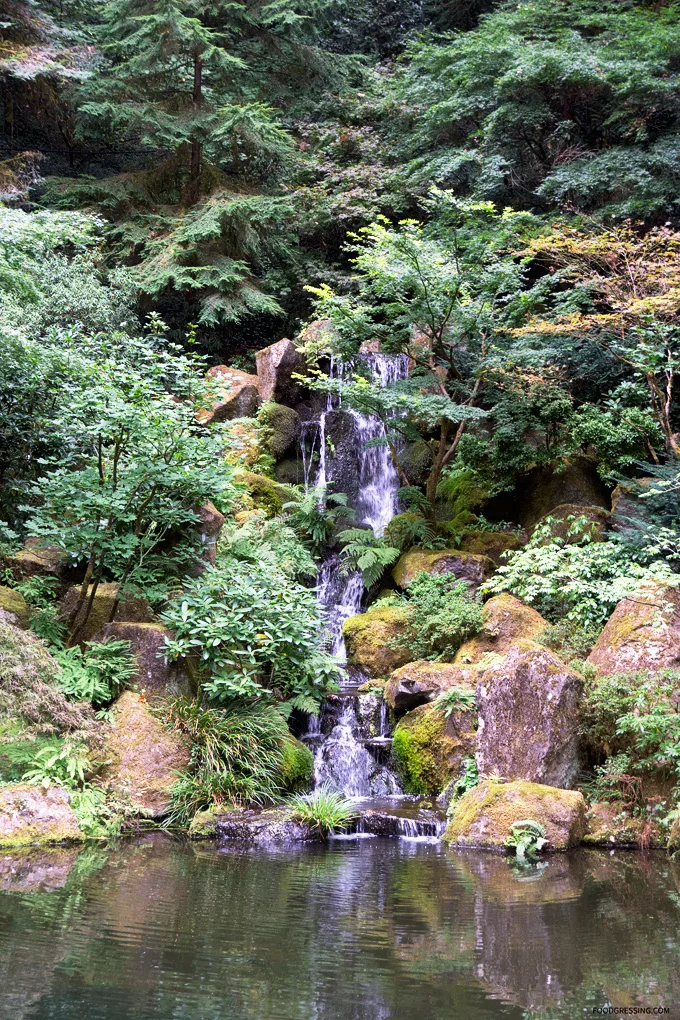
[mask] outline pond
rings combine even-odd
[[[555,856],[536,867],[521,869],[508,858],[476,852],[452,852],[431,841],[360,838],[288,850],[261,850],[190,843],[159,835],[123,842],[117,848],[0,853],[0,1016],[13,1020],[169,1020],[312,1020],[474,1020],[478,1018],[570,1018],[592,1014],[599,1006],[667,1008],[666,1016],[680,1017],[680,864],[660,854],[584,851]]]

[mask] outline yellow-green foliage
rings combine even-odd
[[[28,626],[30,615],[30,609],[24,598],[19,592],[4,586],[0,586],[0,613],[3,611],[16,617],[19,622],[22,626]]]
[[[243,482],[247,485],[254,507],[265,510],[269,515],[274,516],[282,513],[283,505],[295,498],[296,492],[290,487],[277,482],[270,478],[251,472],[243,472],[238,475],[238,480]]]
[[[379,607],[370,609],[367,613],[350,618],[345,622],[343,630],[349,661],[363,669],[369,676],[384,677],[414,657],[405,643],[405,630],[410,611],[405,607]]]

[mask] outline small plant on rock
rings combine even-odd
[[[480,780],[476,759],[472,756],[466,756],[462,762],[463,770],[460,776],[454,781],[453,790],[453,794],[451,802],[453,804],[477,786]]]
[[[531,819],[516,821],[511,825],[510,832],[505,844],[506,848],[514,851],[518,860],[534,859],[541,850],[546,846],[545,829],[541,824]]]
[[[293,809],[293,818],[298,821],[309,826],[310,830],[325,838],[337,831],[345,831],[356,817],[357,813],[351,802],[335,791],[326,787],[321,787],[310,794],[292,798],[290,804]]]
[[[453,687],[437,695],[434,704],[444,715],[448,719],[454,712],[475,710],[476,704],[476,695],[474,691],[459,687]]]

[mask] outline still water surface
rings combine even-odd
[[[545,866],[521,872],[506,858],[480,853],[455,853],[433,844],[404,840],[370,839],[339,841],[329,847],[266,852],[146,837],[113,850],[88,849],[0,855],[0,1017],[9,1020],[317,1020],[474,1020],[498,1017],[555,1020],[593,1015],[594,1006],[669,1006],[671,1018],[680,1018],[680,864],[662,855],[584,851],[553,857]]]

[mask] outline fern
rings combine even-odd
[[[383,539],[379,538],[370,530],[358,528],[344,530],[338,537],[343,546],[342,552],[343,568],[347,571],[357,570],[361,571],[365,586],[370,587],[378,581],[386,568],[395,562],[401,554],[401,550],[394,546],[387,545]]]

